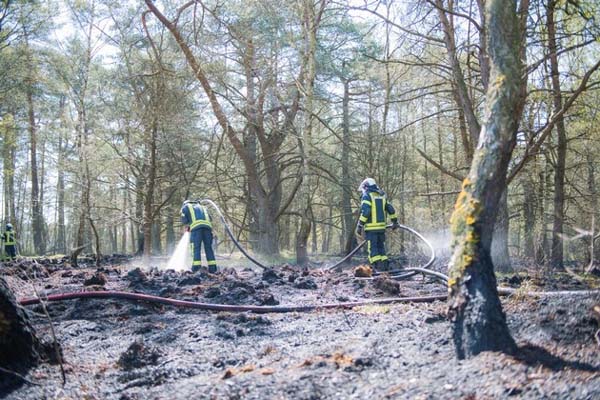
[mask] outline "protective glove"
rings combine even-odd
[[[396,230],[400,228],[400,226],[398,222],[396,221],[394,222],[393,222],[392,226],[392,230]]]
[[[356,235],[361,236],[363,235],[363,226],[362,224],[358,224],[356,228],[356,232],[355,230]]]

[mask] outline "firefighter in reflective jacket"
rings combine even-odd
[[[374,179],[370,178],[366,178],[358,188],[362,192],[361,207],[361,213],[356,231],[361,237],[364,229],[367,242],[369,262],[374,269],[382,271],[389,271],[389,263],[385,248],[385,240],[386,222],[388,215],[393,224],[392,229],[399,229],[396,213],[394,208],[387,200],[384,192],[377,185]]]
[[[186,200],[183,204],[181,211],[181,222],[186,225],[186,230],[190,232],[190,244],[193,255],[192,271],[196,272],[200,269],[201,263],[201,244],[204,244],[204,249],[207,260],[209,273],[217,273],[217,265],[214,252],[212,246],[213,239],[211,218],[208,213],[207,208],[197,202],[193,202]]]
[[[16,245],[15,234],[12,224],[8,223],[6,226],[6,231],[1,235],[2,242],[4,249],[4,253],[5,257],[11,260],[16,258]]]

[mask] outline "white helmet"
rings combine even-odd
[[[359,192],[363,192],[370,186],[374,186],[376,185],[376,181],[372,178],[365,178],[361,183],[359,186],[358,190]]]

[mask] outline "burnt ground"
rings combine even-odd
[[[27,374],[28,382],[5,394],[5,399],[288,399],[369,399],[374,398],[447,399],[545,398],[600,399],[600,348],[593,337],[599,327],[592,310],[600,298],[580,297],[534,299],[517,294],[503,302],[511,331],[520,346],[519,357],[490,352],[462,361],[455,358],[444,302],[359,307],[352,309],[280,314],[219,313],[116,300],[83,299],[47,304],[64,357],[67,382],[63,387],[59,366],[45,362]],[[348,301],[381,297],[444,294],[444,287],[419,277],[395,285],[388,282],[358,281],[348,272],[327,274],[316,268],[302,272],[286,264],[266,273],[248,268],[227,269],[218,275],[152,270],[145,272],[119,258],[99,268],[85,267],[72,269],[62,260],[34,265],[35,273],[24,273],[25,264],[4,267],[3,275],[19,298],[34,296],[33,286],[47,294],[86,290],[125,290],[189,300],[227,304],[289,305]],[[501,278],[502,283],[531,290],[582,289],[593,287],[594,283],[576,281],[567,276],[552,280],[525,274]],[[47,339],[50,335],[49,323],[39,306],[27,306],[39,335]]]

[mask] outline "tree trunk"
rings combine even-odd
[[[174,226],[174,217],[173,219],[174,211],[172,205],[168,205],[166,209],[165,227],[166,243],[166,251],[169,256],[172,253],[175,247],[176,241]]]
[[[27,81],[26,96],[28,108],[28,125],[30,136],[30,163],[31,185],[31,210],[33,238],[34,246],[36,254],[40,255],[44,255],[46,251],[45,244],[43,238],[43,231],[44,227],[42,209],[40,202],[40,196],[37,159],[37,130],[35,118],[35,112],[33,95],[34,85],[34,80],[33,61],[31,58],[30,49],[28,49],[27,62],[28,60],[27,71]]]
[[[15,185],[14,181],[15,165],[16,143],[16,127],[12,114],[6,114],[0,122],[0,133],[2,134],[3,144],[2,148],[3,154],[3,182],[4,204],[4,223],[11,223],[17,227],[15,216]]]
[[[311,163],[314,157],[313,140],[314,120],[314,84],[316,76],[316,64],[317,32],[321,16],[327,0],[321,0],[316,4],[311,0],[304,0],[302,6],[302,23],[305,42],[305,50],[303,55],[306,72],[302,79],[305,102],[304,107],[305,111],[304,124],[301,141],[299,145],[302,157],[302,185],[301,189],[302,217],[296,243],[296,257],[298,265],[305,265],[309,261],[307,243],[314,217],[312,207],[312,194],[314,189]]]
[[[587,168],[588,175],[587,178],[588,191],[590,198],[590,209],[591,229],[589,249],[589,260],[586,272],[590,273],[596,269],[598,269],[597,265],[598,255],[598,247],[595,242],[595,237],[597,234],[597,228],[600,224],[597,218],[598,214],[598,199],[595,181],[595,172],[594,157],[589,148],[586,154]]]
[[[146,262],[147,262],[152,252],[152,229],[154,222],[154,201],[156,181],[157,165],[157,152],[156,143],[158,126],[156,120],[153,120],[148,134],[149,138],[146,144],[148,153],[148,158],[146,166],[145,189],[143,199],[143,217],[142,221],[143,243],[143,255]],[[154,110],[154,116],[158,115],[158,110]]]
[[[57,224],[56,247],[56,252],[60,254],[67,254],[65,215],[65,153],[67,146],[67,141],[63,142],[63,129],[65,128],[64,117],[64,111],[61,112],[61,131],[59,131],[57,173]],[[65,102],[65,98],[61,96],[61,110],[63,110]]]
[[[521,58],[521,47],[523,42],[515,9],[502,0],[488,0],[485,6],[485,17],[489,31],[486,45],[491,59],[490,84],[487,91],[483,127],[468,177],[464,180],[462,191],[457,199],[451,222],[453,240],[449,276],[449,315],[453,322],[453,335],[457,356],[461,358],[472,356],[484,351],[513,351],[516,346],[509,332],[498,295],[493,263],[491,257],[491,248],[495,221],[502,194],[506,189],[506,175],[508,166],[516,141],[516,134],[523,107],[525,92],[524,70]]]
[[[511,264],[508,247],[509,237],[509,219],[507,195],[507,188],[502,194],[498,207],[498,212],[495,225],[492,246],[492,260],[496,271],[505,273],[513,271]]]
[[[477,144],[477,141],[481,127],[475,114],[472,99],[470,98],[467,86],[458,57],[454,32],[453,16],[444,11],[445,7],[442,0],[435,0],[437,12],[443,29],[444,37],[444,42],[447,52],[448,60],[451,68],[454,85],[452,86],[453,90],[453,94],[458,106],[461,110],[461,115],[464,116],[469,134],[469,146],[472,150]],[[486,36],[484,33],[482,37],[484,40]]]
[[[562,114],[558,119],[556,124],[557,140],[556,161],[554,175],[554,196],[553,201],[554,207],[552,237],[552,248],[550,264],[553,268],[560,270],[564,270],[563,259],[563,243],[562,239],[565,216],[564,212],[565,194],[565,176],[567,145],[567,138]],[[562,97],[559,76],[559,69],[556,38],[556,29],[554,15],[556,0],[548,0],[547,11],[548,50],[549,56],[553,97],[553,108],[555,113],[562,109]]]
[[[535,249],[534,240],[536,220],[536,206],[537,202],[534,184],[531,177],[528,175],[523,178],[523,192],[524,190],[523,199],[524,235],[523,248],[525,257],[532,260],[535,258]]]
[[[145,237],[144,226],[145,228],[144,219],[144,201],[142,193],[145,187],[145,182],[143,177],[139,175],[136,178],[136,182],[135,186],[137,190],[136,189],[135,196],[136,194],[135,203],[135,219],[134,224],[136,239],[134,248],[135,250],[135,254],[140,256],[144,255],[144,241]]]
[[[425,189],[428,194],[431,190],[430,187],[430,183],[428,166],[429,162],[423,158],[424,164],[424,169]],[[429,213],[430,221],[431,225],[433,225],[436,218],[434,217],[432,201],[431,196],[427,196],[427,201]],[[423,150],[426,155],[427,153],[427,138],[424,134],[423,141]]]
[[[536,262],[541,265],[548,263],[550,252],[550,247],[548,237],[548,220],[547,211],[549,208],[549,199],[548,193],[551,185],[550,180],[549,162],[546,155],[545,157],[543,171],[540,172],[539,199],[540,213],[539,211],[541,228],[538,253],[536,257]]]
[[[349,156],[350,156],[350,130],[349,107],[350,95],[349,88],[350,80],[344,79],[342,81],[344,88],[342,107],[343,116],[342,125],[342,140],[343,138],[341,159],[342,173],[341,179],[342,187],[342,207],[343,219],[342,217],[343,227],[342,234],[344,243],[351,243],[354,236],[355,224],[351,205],[352,191]],[[345,254],[348,254],[352,249],[351,244],[345,246]]]

